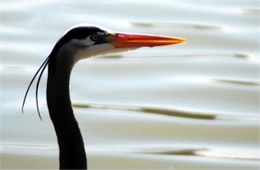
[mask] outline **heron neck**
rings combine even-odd
[[[69,61],[70,57],[66,57],[64,56],[62,60],[57,56],[54,62],[50,61],[48,68],[47,96],[47,102],[50,116],[54,126],[59,146],[60,154],[60,169],[75,169],[79,168],[82,169],[86,169],[87,163],[83,139],[77,122],[74,116],[73,110],[71,104],[69,89],[70,77],[71,71],[73,67],[73,61]]]

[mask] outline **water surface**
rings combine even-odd
[[[21,106],[24,93],[34,73],[50,52],[58,38],[70,27],[76,24],[85,23],[101,25],[115,31],[154,34],[182,37],[188,39],[188,43],[184,45],[155,48],[144,48],[126,53],[109,55],[82,61],[74,68],[71,79],[71,94],[74,111],[80,126],[85,142],[90,169],[260,169],[259,123],[260,49],[259,33],[260,17],[259,1],[251,0],[207,1],[203,0],[193,1],[189,0],[161,1],[152,0],[100,1],[52,1],[44,0],[32,1],[2,0],[0,7],[1,16],[0,35],[1,102],[0,106],[1,118],[1,169],[58,169],[58,150],[55,134],[48,113],[45,96],[46,73],[43,77],[39,95],[42,121],[38,117],[35,105],[35,85],[31,90],[25,108],[25,112],[21,115]]]

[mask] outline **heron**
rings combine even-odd
[[[31,86],[38,75],[36,86],[36,101],[37,111],[41,120],[38,102],[38,90],[41,78],[48,65],[47,91],[46,91],[49,114],[56,133],[59,150],[59,165],[60,169],[87,169],[87,158],[85,150],[83,138],[77,121],[75,118],[70,97],[70,91],[69,87],[70,81],[70,77],[73,66],[79,61],[83,59],[87,59],[94,56],[107,54],[110,53],[120,52],[132,50],[142,47],[150,47],[181,44],[186,42],[186,40],[182,38],[144,34],[113,32],[103,27],[90,25],[78,25],[71,28],[67,31],[64,34],[57,42],[49,55],[39,68],[33,77],[25,93],[25,94],[22,106],[22,113],[24,107],[27,95]]]

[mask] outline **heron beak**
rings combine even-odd
[[[182,38],[171,37],[165,36],[150,35],[140,34],[135,34],[119,33],[115,33],[114,36],[115,36],[113,40],[111,40],[111,41],[117,49],[118,48],[131,48],[148,47],[161,46],[170,45],[174,45],[186,43],[186,40]]]

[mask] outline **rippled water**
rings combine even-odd
[[[125,53],[89,59],[78,63],[73,71],[71,81],[71,94],[74,110],[84,137],[90,169],[260,169],[259,123],[260,49],[259,33],[260,19],[260,5],[258,0],[236,0],[220,1],[192,0],[158,1],[154,0],[98,1],[67,1],[39,0],[35,1],[21,0],[2,0],[0,6],[1,18],[0,22],[1,76],[1,169],[21,168],[26,169],[58,169],[58,150],[55,133],[48,114],[45,96],[46,74],[40,87],[40,105],[43,121],[38,118],[35,105],[34,87],[29,95],[24,114],[20,111],[24,93],[29,82],[39,66],[48,55],[58,38],[71,26],[81,23],[98,24],[115,31],[155,34],[182,37],[188,39],[188,43],[184,45],[155,48],[144,48]]]

